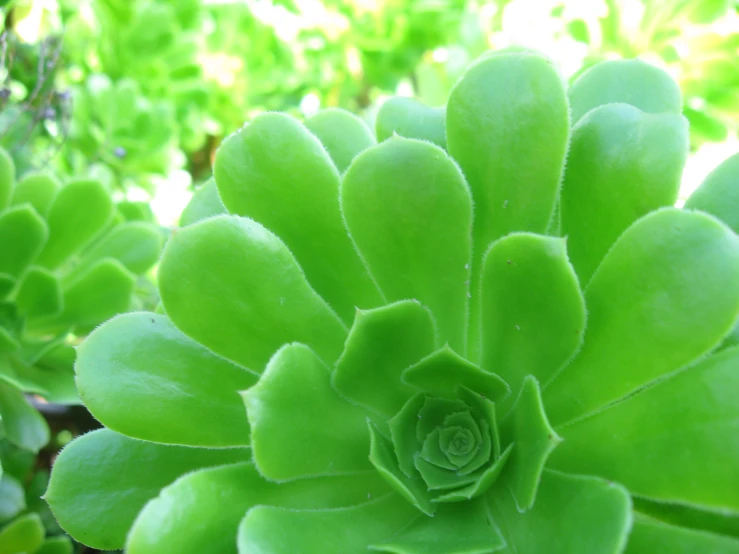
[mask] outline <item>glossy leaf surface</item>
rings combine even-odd
[[[256,506],[249,511],[239,527],[238,540],[239,554],[281,554],[289,552],[319,552],[323,554],[365,554],[369,545],[382,542],[404,528],[420,516],[418,511],[397,495],[391,494],[375,500],[371,500],[363,504],[342,509],[328,510],[299,511],[269,506]],[[290,529],[291,533],[284,533],[283,529]]]
[[[251,455],[247,449],[215,450],[162,445],[134,440],[104,429],[95,431],[76,439],[61,452],[56,460],[45,497],[60,525],[77,540],[92,547],[107,550],[123,548],[128,531],[141,508],[163,488],[182,475],[197,469],[245,461]]]
[[[179,230],[169,241],[159,268],[159,287],[166,312],[179,329],[216,353],[255,372],[261,372],[273,354],[284,344],[296,341],[307,344],[326,360],[333,361],[338,358],[346,333],[344,325],[329,307],[310,287],[290,252],[277,237],[252,220],[233,216],[218,216]],[[221,268],[217,273],[211,270],[215,267]]]
[[[138,517],[127,540],[126,551],[132,554],[152,554],[171,550],[183,554],[199,554],[203,552],[235,553],[237,549],[236,537],[239,524],[247,511],[254,506],[266,504],[294,509],[312,510],[348,506],[385,493],[385,487],[375,474],[315,478],[280,484],[266,481],[250,462],[201,470],[182,477],[162,491],[160,495],[147,504]]]
[[[574,270],[568,260],[565,240],[529,234],[513,234],[495,242],[487,252],[483,266],[481,300],[482,366],[489,371],[495,372],[509,383],[512,393],[504,406],[509,408],[517,397],[526,376],[531,375],[545,383],[575,354],[581,343],[586,317],[585,303]]]
[[[666,376],[692,362],[716,346],[734,325],[739,309],[739,290],[734,285],[739,279],[739,240],[731,230],[712,217],[701,213],[665,208],[640,219],[623,234],[609,252],[585,291],[589,322],[579,356],[543,392],[549,419],[557,426],[618,399],[652,381]]]
[[[345,348],[333,372],[333,383],[338,392],[355,402],[388,418],[392,417],[416,391],[401,381],[401,372],[435,350],[435,325],[431,314],[416,301],[402,301],[381,308],[358,312],[346,342]]]
[[[130,437],[163,443],[210,447],[244,446],[249,444],[249,430],[243,403],[238,393],[256,383],[256,377],[242,368],[216,356],[178,331],[166,316],[149,313],[136,313],[119,316],[107,322],[92,333],[79,349],[76,364],[77,384],[86,406],[107,427]]]
[[[707,358],[696,365],[612,407],[559,430],[565,440],[552,457],[552,467],[579,473],[600,475],[624,484],[632,493],[673,503],[694,504],[718,511],[732,510],[739,513],[739,488],[735,487],[737,473],[736,462],[739,457],[739,413],[736,401],[739,391],[739,348],[734,347]]]
[[[676,82],[664,71],[641,60],[608,60],[595,65],[583,73],[573,84],[569,92],[573,123],[578,122],[588,111],[599,106],[615,103],[629,104],[647,113],[680,113],[682,108],[682,95]]]
[[[260,115],[240,131],[226,139],[219,149],[216,158],[214,172],[221,199],[230,212],[252,218],[280,237],[297,259],[312,286],[336,311],[345,323],[350,323],[356,307],[369,308],[380,305],[381,299],[364,266],[346,233],[338,205],[339,173],[317,138],[291,117],[283,114],[270,113]]]
[[[706,532],[683,528],[667,524],[651,518],[637,514],[625,554],[690,554],[699,553],[722,554],[739,554],[739,540]]]
[[[396,301],[411,298],[419,301],[433,312],[442,339],[461,352],[465,351],[468,290],[470,276],[472,203],[468,188],[458,167],[441,148],[421,141],[395,137],[365,151],[354,160],[343,179],[340,196],[342,209],[350,234],[387,300]]]
[[[330,370],[311,349],[301,344],[291,344],[280,349],[270,361],[258,383],[243,394],[251,430],[251,441],[256,464],[262,474],[270,480],[285,480],[314,475],[324,475],[371,470],[367,457],[369,453],[369,437],[366,425],[367,413],[340,397],[332,387]]]
[[[560,201],[561,234],[567,237],[568,254],[581,282],[585,286],[610,247],[623,232],[637,219],[658,208],[675,205],[683,168],[688,152],[688,123],[681,115],[672,113],[650,114],[626,104],[609,104],[592,110],[574,126]]]
[[[540,55],[526,52],[497,55],[482,59],[468,70],[451,92],[446,116],[448,151],[459,164],[469,184],[474,202],[474,239],[477,265],[491,242],[512,231],[545,232],[552,214],[562,173],[569,132],[568,104],[562,81],[550,62]]]
[[[446,122],[448,151],[459,165],[470,187],[474,204],[473,256],[472,260],[469,353],[473,361],[479,360],[479,292],[482,259],[490,243],[513,231],[546,232],[552,217],[562,176],[569,135],[569,109],[562,81],[550,62],[539,54],[516,52],[483,57],[470,68],[451,91],[447,107]]]
[[[487,554],[501,550],[505,545],[505,541],[491,518],[483,500],[441,507],[434,518],[419,517],[407,528],[387,541],[372,546],[372,550],[397,554]]]
[[[500,552],[507,554],[617,554],[623,551],[631,525],[631,503],[628,493],[623,487],[595,477],[574,476],[548,470],[543,473],[537,500],[532,509],[524,514],[519,513],[509,492],[505,487],[497,487],[486,497],[493,519],[497,524],[508,546]]]

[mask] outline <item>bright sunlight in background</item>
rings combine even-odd
[[[41,135],[64,139],[52,162],[57,172],[76,174],[83,170],[105,180],[121,198],[149,203],[161,224],[174,225],[196,186],[208,177],[213,154],[222,139],[260,111],[279,110],[308,117],[324,107],[339,106],[360,113],[371,125],[378,106],[391,95],[415,96],[432,105],[442,104],[463,68],[483,51],[515,45],[541,50],[553,59],[566,79],[574,79],[582,70],[602,59],[639,57],[665,69],[678,81],[685,95],[684,112],[691,125],[691,153],[685,169],[680,196],[680,204],[718,163],[739,149],[736,120],[739,115],[739,16],[732,0],[506,0],[470,2],[459,0],[142,0],[127,2],[110,0],[22,0],[15,3],[14,32],[28,45],[64,31],[64,58],[69,64],[55,75],[60,87],[73,89],[75,106],[68,122],[45,121]],[[19,77],[9,89],[19,100],[31,90]],[[135,106],[137,116],[126,115],[120,105]],[[29,141],[29,151],[43,148]]]

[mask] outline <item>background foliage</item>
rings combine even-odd
[[[67,174],[92,173],[119,188],[137,187],[152,195],[164,177],[188,179],[176,170],[187,169],[197,182],[208,176],[214,150],[224,136],[238,129],[245,119],[267,109],[310,115],[320,107],[340,106],[371,117],[377,104],[390,94],[415,95],[431,105],[441,105],[464,67],[484,50],[518,44],[538,48],[554,58],[569,79],[601,59],[641,57],[666,68],[683,88],[693,147],[707,141],[721,141],[736,135],[739,106],[739,35],[735,0],[494,0],[19,0],[5,22],[15,33],[7,40],[17,62],[10,66],[9,101],[23,108],[40,80],[45,81],[34,99],[49,98],[40,114],[9,125],[11,111],[3,110],[3,141],[26,144],[26,155],[15,154],[22,167],[47,163],[50,148],[55,168]],[[35,123],[35,131],[30,138],[25,128]]]

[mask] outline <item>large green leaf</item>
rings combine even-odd
[[[460,165],[469,183],[475,205],[475,246],[478,262],[492,241],[515,230],[545,232],[552,214],[562,173],[569,132],[568,106],[563,83],[550,61],[539,54],[528,52],[518,52],[487,57],[472,66],[452,90],[449,100],[446,119],[449,152]]]
[[[466,348],[467,310],[471,254],[472,202],[468,188],[459,169],[443,150],[436,146],[417,140],[395,137],[365,151],[356,158],[345,174],[340,193],[341,206],[350,234],[387,300],[394,301],[412,298],[427,306],[434,314],[442,339],[463,354]]]
[[[450,93],[446,117],[448,150],[460,166],[470,186],[474,203],[474,258],[472,263],[471,297],[471,358],[476,362],[479,317],[477,296],[483,255],[493,241],[513,231],[545,232],[552,217],[563,171],[569,135],[569,110],[563,83],[550,61],[540,55],[528,52],[517,52],[485,57],[471,67]]]
[[[735,154],[726,160],[712,171],[687,200],[684,207],[688,209],[698,209],[709,213],[721,219],[735,231],[739,233],[739,154]]]
[[[436,344],[436,330],[433,318],[429,311],[416,301],[407,300],[374,309],[358,312],[347,339],[343,353],[337,362],[333,375],[333,384],[337,391],[352,401],[388,418],[392,417],[414,393],[413,389],[401,381],[401,374],[406,369],[434,351]]]
[[[630,498],[627,491],[619,485],[594,477],[574,476],[547,470],[542,475],[537,500],[532,509],[523,514],[518,512],[512,497],[506,487],[496,486],[487,496],[493,519],[500,529],[508,546],[500,552],[507,554],[620,554],[625,547],[632,519]]]
[[[131,439],[103,428],[77,438],[60,453],[54,464],[48,490],[44,496],[60,525],[77,540],[91,547],[106,550],[123,548],[126,536],[138,513],[147,502],[159,494],[160,490],[182,475],[201,468],[246,461],[250,455],[249,449],[206,449],[163,445]]]
[[[49,238],[44,249],[39,256],[38,263],[50,269],[55,269],[70,257],[92,241],[113,218],[114,208],[110,195],[98,181],[78,180],[68,184],[59,191],[50,207],[47,221],[49,228]]]
[[[249,444],[249,429],[243,403],[238,393],[257,382],[254,375],[215,355],[177,330],[167,317],[151,313],[137,313],[118,316],[97,329],[79,347],[76,365],[77,383],[81,397],[93,415],[111,429],[131,437],[163,443],[210,447],[244,446]]]
[[[737,470],[736,461],[739,457],[739,408],[736,400],[739,395],[739,346],[709,357],[698,364],[650,388],[590,417],[560,429],[564,442],[552,456],[551,466],[567,471],[599,475],[624,484],[632,493],[672,503],[693,504],[719,511],[733,510],[739,514],[739,489],[736,485]]]
[[[371,308],[381,303],[381,298],[346,232],[338,206],[339,173],[318,139],[294,119],[284,114],[268,113],[259,116],[241,130],[226,139],[217,152],[214,173],[221,199],[231,213],[251,217],[276,234],[295,255],[313,288],[324,297],[346,323],[350,323],[356,307]]]
[[[376,143],[375,138],[364,121],[350,112],[336,108],[329,108],[320,111],[305,121],[305,127],[315,135],[326,149],[339,172],[343,173],[358,154]]]
[[[238,554],[280,554],[297,552],[329,554],[366,554],[368,545],[384,542],[406,527],[418,517],[424,517],[409,503],[394,493],[356,506],[331,510],[294,510],[270,506],[257,506],[249,510],[239,527],[238,538]]]
[[[649,114],[668,113],[680,114],[682,106],[682,97],[679,87],[672,77],[663,70],[637,59],[631,60],[609,60],[598,63],[580,75],[569,90],[569,97],[572,110],[572,120],[574,124],[590,110],[599,106],[615,103],[629,104]]]
[[[641,218],[623,234],[608,253],[585,291],[588,325],[580,353],[543,392],[548,417],[556,425],[563,424],[620,398],[649,383],[684,367],[717,346],[734,325],[739,309],[739,239],[731,230],[713,217],[701,213],[665,208]]]
[[[732,538],[701,531],[674,526],[636,513],[633,527],[625,554],[696,554],[700,553],[713,554],[739,554],[739,540]]]
[[[679,527],[686,527],[715,534],[726,535],[739,539],[739,512],[726,511],[722,512],[709,509],[703,509],[694,505],[680,504],[658,501],[641,497],[633,497],[635,511],[663,522]]]
[[[369,471],[371,467],[367,459],[369,452],[369,436],[366,422],[367,412],[343,399],[332,387],[330,370],[307,346],[292,343],[280,349],[270,361],[258,383],[243,394],[252,431],[251,440],[255,461],[261,473],[270,480],[285,480],[314,475],[325,475],[355,471]]]
[[[501,407],[504,414],[516,399],[526,376],[532,375],[542,382],[546,382],[574,355],[581,343],[586,317],[584,300],[574,271],[567,258],[565,240],[518,232],[496,241],[487,252],[483,266],[481,298],[482,334],[481,347],[483,368],[500,375],[511,386],[512,394]]]
[[[184,476],[163,490],[159,496],[148,503],[138,516],[127,540],[126,552],[132,554],[158,554],[162,552],[176,552],[180,554],[200,554],[206,552],[228,553],[237,551],[237,532],[239,524],[247,510],[257,505],[283,506],[291,510],[300,509],[311,510],[349,506],[386,493],[386,487],[375,474],[310,478],[279,484],[265,480],[250,462],[203,470]],[[282,539],[288,536],[302,536],[291,527],[289,533],[279,532]],[[297,550],[283,550],[283,552],[313,552],[302,547]]]
[[[159,287],[166,312],[178,328],[216,353],[260,374],[273,354],[286,343],[301,342],[311,347],[326,360],[333,362],[338,358],[346,335],[346,328],[326,303],[311,289],[291,253],[277,237],[252,220],[234,216],[218,216],[178,230],[171,238],[165,250],[158,273]]]
[[[610,247],[623,232],[637,219],[658,208],[675,205],[683,168],[688,152],[688,129],[686,120],[676,113],[650,114],[626,104],[609,104],[592,110],[574,127],[560,202],[561,234],[566,237],[569,256],[584,287]]]

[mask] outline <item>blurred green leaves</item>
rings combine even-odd
[[[463,68],[486,49],[519,45],[545,50],[572,80],[600,60],[639,58],[667,70],[683,90],[683,112],[689,123],[692,148],[706,141],[722,141],[736,133],[739,110],[739,24],[730,0],[608,0],[600,4],[570,0],[481,0],[471,3],[460,0],[314,0],[309,2],[210,0],[52,0],[43,8],[28,9],[29,2],[17,3],[11,23],[25,33],[16,43],[16,64],[1,63],[10,73],[8,106],[0,117],[0,143],[7,145],[29,141],[26,130],[35,126],[37,135],[53,137],[63,145],[52,147],[53,166],[69,175],[89,174],[126,189],[141,188],[153,195],[159,179],[185,167],[198,182],[208,178],[216,146],[244,120],[264,111],[283,111],[309,118],[320,107],[339,107],[362,113],[371,125],[379,107],[389,95],[415,96],[430,106],[443,104]],[[53,50],[39,40],[64,35],[60,61],[45,76],[37,100],[48,92],[48,110],[30,113],[26,104],[40,80],[36,67],[43,52],[49,60]],[[421,108],[407,121],[386,122],[391,106],[380,114],[379,130],[414,137],[426,116]],[[37,166],[48,157],[28,147],[12,153],[20,167]],[[439,113],[428,111],[429,125]],[[433,140],[443,145],[443,134]]]

